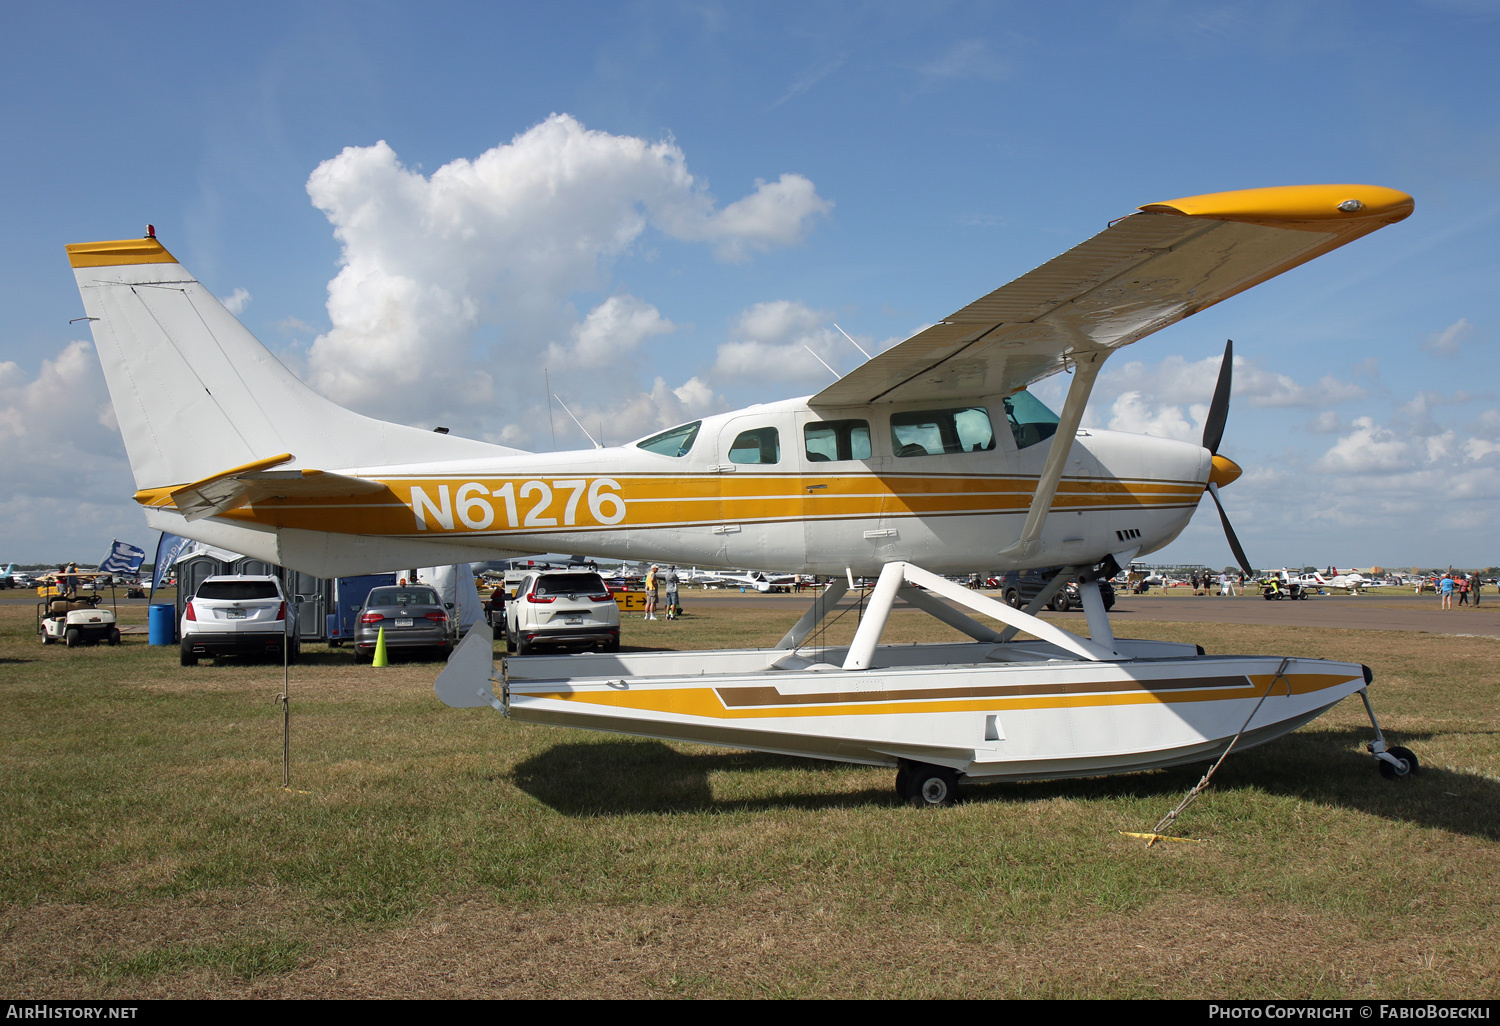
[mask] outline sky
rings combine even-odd
[[[1226,339],[1235,339],[1235,384],[1222,450],[1246,470],[1222,495],[1241,541],[1256,566],[1488,566],[1500,563],[1493,526],[1500,486],[1500,383],[1495,358],[1500,312],[1500,0],[1368,2],[860,3],[475,3],[51,4],[8,7],[0,174],[7,241],[0,260],[0,564],[103,559],[112,538],[152,546],[95,356],[63,244],[144,235],[145,225],[281,359],[325,395],[367,414],[541,451],[590,445],[547,388],[608,445],[708,413],[815,392],[833,379],[808,348],[842,374],[864,360],[835,323],[871,351],[889,346],[1080,242],[1142,204],[1230,189],[1324,182],[1390,185],[1416,197],[1413,216],[1112,355],[1094,391],[1084,424],[1198,440]],[[1223,566],[1233,561],[1208,501],[1159,561]],[[1056,409],[1066,380],[1053,377],[1033,390]]]

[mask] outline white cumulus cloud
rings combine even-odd
[[[852,363],[863,359],[849,342],[832,325],[832,314],[792,301],[778,300],[756,304],[743,311],[730,330],[730,341],[719,346],[711,378],[725,387],[772,382],[787,383],[810,389],[819,389],[833,382],[834,377],[819,359],[841,372]]]
[[[612,265],[650,230],[684,242],[706,244],[721,260],[743,260],[754,252],[797,243],[831,206],[802,175],[784,174],[723,207],[688,170],[684,153],[672,140],[653,141],[588,129],[569,115],[559,114],[472,159],[456,159],[428,175],[404,165],[388,143],[349,148],[318,166],[306,185],[311,201],[327,216],[342,246],[342,268],[328,286],[329,331],[313,340],[307,362],[310,383],[339,402],[392,419],[437,423],[514,442],[536,437],[544,365],[581,408],[606,404],[625,391],[674,396],[676,386],[645,390],[635,385],[643,346],[676,326],[649,302],[622,293],[603,300],[580,320],[573,306],[577,294],[607,288]],[[499,410],[514,397],[518,382],[538,400],[522,408]]]
[[[1474,325],[1465,318],[1460,319],[1442,330],[1428,335],[1421,344],[1422,349],[1442,358],[1456,355],[1464,344],[1475,340],[1478,333]]]

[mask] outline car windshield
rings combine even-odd
[[[429,588],[411,587],[389,587],[372,589],[367,601],[367,606],[429,605],[438,605],[439,601],[436,592]]]
[[[592,573],[565,573],[539,577],[534,587],[534,592],[539,596],[559,595],[604,594],[607,590],[599,575]]]
[[[280,599],[280,594],[274,581],[215,581],[209,580],[202,583],[194,597],[200,599],[229,600]]]

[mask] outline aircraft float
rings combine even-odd
[[[325,577],[559,551],[641,562],[833,575],[834,581],[772,650],[544,656],[493,665],[493,641],[482,623],[466,637],[435,686],[452,707],[490,706],[520,720],[897,768],[897,791],[915,804],[949,804],[960,781],[1101,775],[1196,762],[1283,735],[1357,692],[1375,730],[1370,749],[1388,777],[1416,772],[1413,753],[1387,745],[1368,699],[1369,667],[1303,658],[1207,656],[1199,646],[1115,637],[1097,584],[1182,532],[1206,490],[1218,508],[1232,551],[1250,570],[1218,495],[1241,471],[1218,451],[1228,411],[1232,351],[1227,349],[1200,444],[1079,427],[1104,360],[1126,345],[1410,214],[1412,197],[1390,188],[1338,184],[1215,193],[1142,206],[1085,242],[879,354],[815,395],[694,420],[624,446],[537,454],[363,417],[319,395],[277,361],[154,237],[67,246],[149,526]],[[1063,567],[1023,611],[943,579],[943,573]],[[898,597],[968,635],[967,643],[880,646],[879,637]],[[877,578],[851,645],[825,646],[818,629],[861,575]],[[1075,575],[1090,631],[1085,639],[1033,615]],[[1062,371],[1072,374],[1064,405],[1055,415],[1025,388]]]

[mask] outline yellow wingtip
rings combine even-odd
[[[154,237],[71,244],[65,245],[72,268],[106,266],[119,266],[158,263],[176,263],[176,258]]]
[[[1414,210],[1414,199],[1406,193],[1385,187],[1353,184],[1330,184],[1276,187],[1213,193],[1145,205],[1139,208],[1142,212],[1172,214],[1218,220],[1244,221],[1254,223],[1290,223],[1336,232],[1338,225],[1352,221],[1375,221],[1393,223],[1406,217]]]

